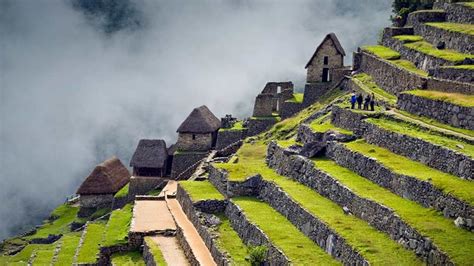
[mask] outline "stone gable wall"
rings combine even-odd
[[[474,108],[471,108],[457,105],[444,101],[430,99],[410,94],[400,94],[397,103],[398,108],[414,114],[427,117],[432,118],[442,123],[451,125],[457,127],[474,130]]]
[[[328,198],[342,207],[348,208],[351,213],[364,220],[377,229],[390,235],[391,238],[401,244],[408,249],[412,249],[418,255],[431,262],[430,264],[445,264],[449,262],[449,258],[435,246],[432,243],[429,239],[424,237],[418,232],[403,220],[392,210],[376,202],[359,196],[346,187],[331,176],[315,168],[312,161],[303,157],[285,153],[283,149],[273,142],[269,144],[267,156],[267,163],[280,174],[290,177],[303,184],[311,188],[323,196]]]
[[[272,94],[259,94],[256,98],[254,106],[253,115],[253,116],[258,117],[263,117],[272,116],[272,115],[274,108],[274,97],[276,97]]]
[[[322,76],[323,68],[329,68],[329,72],[332,81],[333,72],[332,74],[332,69],[339,68],[343,66],[343,56],[339,54],[332,41],[328,38],[322,43],[317,55],[313,59],[307,69],[307,83],[322,82]],[[324,56],[328,56],[328,64],[324,66]]]
[[[248,125],[248,135],[246,136],[252,136],[257,135],[262,132],[267,130],[273,126],[274,124],[278,122],[274,119],[250,119]]]
[[[302,103],[288,102],[282,102],[281,106],[280,107],[280,111],[279,111],[281,119],[285,119],[292,116],[297,113],[303,109],[303,105]]]
[[[207,151],[211,149],[212,148],[213,138],[212,133],[199,134],[185,133],[179,133],[178,138],[176,145],[177,145],[177,149],[183,151]],[[193,134],[195,137],[195,139],[193,139]]]
[[[218,133],[217,138],[216,149],[219,150],[224,148],[240,140],[242,140],[246,137],[247,133],[247,129],[243,129],[245,130],[219,130]]]
[[[102,208],[111,207],[113,202],[114,198],[113,194],[96,194],[88,195],[82,194],[84,195],[80,195],[79,202],[80,206],[86,208]]]

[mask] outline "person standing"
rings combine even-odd
[[[355,92],[353,92],[351,96],[350,103],[351,101],[351,109],[354,109],[355,108],[355,104],[357,100],[357,98]]]
[[[364,106],[363,110],[364,110],[368,111],[369,109],[369,105],[371,98],[369,94],[367,94],[367,96],[365,98],[364,102]]]
[[[358,109],[361,109],[362,107],[363,98],[362,93],[359,93],[358,98],[357,96]]]
[[[370,109],[371,111],[375,111],[374,107],[375,103],[375,97],[373,92],[372,95],[370,102]]]

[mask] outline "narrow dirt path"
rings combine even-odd
[[[168,237],[159,235],[161,236],[154,236],[150,238],[157,244],[161,251],[163,255],[165,262],[169,265],[181,265],[185,266],[189,265],[189,264],[183,251],[180,246],[176,237]]]

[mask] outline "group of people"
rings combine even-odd
[[[358,108],[358,109],[362,109],[362,103],[363,105],[363,110],[369,110],[369,105],[370,107],[370,111],[374,111],[375,101],[375,97],[373,92],[372,95],[367,94],[365,97],[360,92],[357,96],[355,92],[353,92],[350,99],[351,105],[351,109],[355,109],[355,105],[357,102]]]

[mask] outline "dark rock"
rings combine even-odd
[[[441,41],[437,43],[436,46],[437,49],[445,49],[445,45],[446,46],[444,41]]]
[[[299,154],[305,157],[310,158],[324,155],[326,147],[325,142],[312,142],[304,145],[300,151]]]
[[[59,239],[61,238],[62,234],[58,235],[51,235],[51,234],[47,236],[49,237],[43,238],[36,238],[31,240],[30,243],[33,244],[49,244],[53,243]]]

